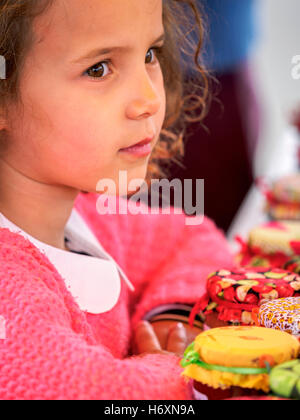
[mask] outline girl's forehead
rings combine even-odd
[[[34,30],[40,42],[48,40],[61,43],[68,44],[69,47],[78,44],[85,45],[85,43],[93,40],[115,40],[137,34],[151,34],[159,32],[162,27],[162,0],[55,0],[50,8],[42,15],[37,18],[34,25]]]

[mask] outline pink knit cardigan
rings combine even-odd
[[[208,218],[200,226],[186,226],[184,215],[122,214],[98,215],[96,208],[97,194],[80,194],[74,205],[107,251],[115,258],[136,288],[133,294],[123,281],[120,300],[113,309],[103,314],[93,315],[81,311],[67,289],[62,278],[46,256],[25,238],[4,228],[0,228],[0,314],[6,321],[6,339],[0,340],[0,399],[136,399],[192,399],[191,384],[187,384],[182,377],[178,357],[174,355],[149,355],[142,357],[130,357],[130,344],[133,329],[145,313],[159,305],[176,302],[193,304],[205,291],[206,276],[213,270],[232,267],[232,256],[223,235]]]

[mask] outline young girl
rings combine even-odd
[[[1,80],[0,235],[0,314],[5,323],[5,337],[0,338],[0,399],[192,399],[191,385],[182,380],[178,357],[189,343],[188,331],[175,320],[162,329],[154,320],[155,315],[178,308],[186,313],[205,290],[206,276],[216,268],[232,266],[232,258],[223,235],[208,218],[200,225],[188,225],[183,214],[98,214],[97,205],[99,180],[109,178],[118,185],[117,193],[124,192],[117,182],[119,171],[126,171],[128,180],[153,177],[159,171],[158,160],[174,156],[181,148],[180,113],[184,108],[179,61],[180,32],[178,28],[183,14],[182,4],[190,6],[201,30],[199,15],[192,0],[1,0],[0,5],[1,54],[6,61],[6,77]],[[149,144],[139,156],[131,147],[142,141]]]

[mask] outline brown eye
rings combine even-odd
[[[146,64],[148,64],[152,63],[153,59],[155,59],[154,49],[152,48],[150,49],[149,49],[146,55]]]
[[[87,70],[86,73],[89,77],[98,78],[102,78],[109,74],[109,68],[108,66],[109,62],[105,61],[104,61],[94,65]],[[108,70],[105,69],[107,68]]]

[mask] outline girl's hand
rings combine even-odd
[[[201,330],[197,328],[190,329],[188,325],[185,326],[181,323],[173,321],[158,321],[151,324],[146,321],[141,321],[137,326],[133,340],[133,353],[137,355],[142,355],[152,353],[168,354],[173,353],[181,357],[182,357],[184,352],[187,347],[193,340],[195,336],[199,334]]]

